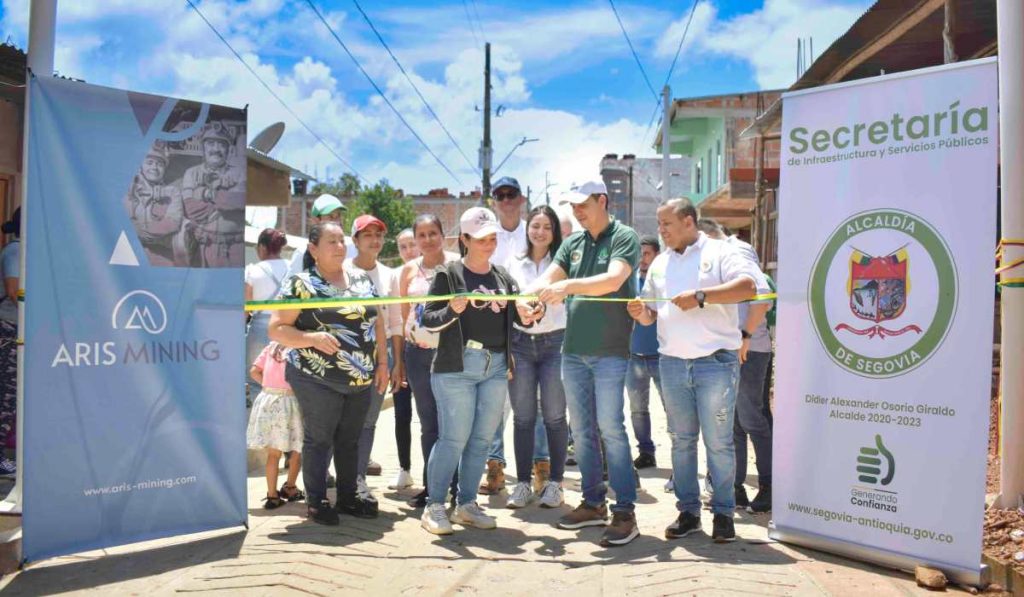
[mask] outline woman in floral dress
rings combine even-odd
[[[376,307],[354,304],[350,306],[279,310],[272,314],[269,330],[270,339],[290,348],[285,375],[297,398],[302,412],[304,433],[302,453],[304,482],[309,518],[320,524],[338,525],[338,513],[364,518],[377,517],[376,502],[358,498],[356,491],[358,442],[370,402],[371,385],[385,393],[389,380],[385,342],[384,322]],[[286,300],[368,298],[382,295],[363,271],[344,269],[345,239],[343,229],[335,221],[314,225],[309,234],[308,252],[304,259],[304,271],[291,277],[284,286],[280,298]],[[327,497],[327,469],[333,452],[337,476],[337,499],[333,508]]]

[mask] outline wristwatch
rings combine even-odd
[[[741,329],[741,335],[743,339],[748,339],[752,338],[752,334],[746,330],[745,329]]]
[[[694,295],[698,303],[699,308],[702,309],[705,307],[705,300],[706,296],[704,291],[697,290]]]

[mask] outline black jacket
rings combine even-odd
[[[432,372],[437,373],[463,372],[463,355],[465,347],[460,318],[449,306],[449,301],[429,301],[425,306],[422,318],[423,326],[432,331],[440,332],[438,345],[433,362]],[[464,271],[464,265],[460,259],[437,268],[428,294],[436,296],[467,293]],[[510,302],[505,312],[506,327],[505,354],[510,380],[514,370],[514,360],[511,353],[511,343],[513,323],[523,324],[514,303]],[[518,284],[506,270],[499,266],[492,266],[498,286],[498,294],[518,294],[520,290]]]

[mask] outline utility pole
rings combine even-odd
[[[670,130],[671,126],[670,113],[670,87],[666,84],[663,89],[662,147],[662,203],[666,202],[671,198],[670,187],[669,165],[670,147]]]
[[[549,172],[545,170],[545,201],[546,205],[550,206],[550,198],[549,189],[551,185],[549,183]]]
[[[1001,171],[1001,233],[1004,239],[1024,239],[1024,170],[1012,166],[1024,150],[1024,40],[1024,4],[1017,0],[997,0],[997,30],[999,49],[999,92]],[[1002,399],[1000,433],[1001,452],[999,508],[1017,508],[1019,496],[1024,494],[1024,370],[1020,356],[1024,348],[1024,286],[1007,284],[1002,287],[1001,315],[1002,319],[1000,386]],[[1003,248],[1002,264],[1010,263],[1024,257],[1024,246],[1009,245]],[[1021,276],[1020,269],[1011,269],[1001,275],[1002,283]]]
[[[490,43],[488,42],[485,47],[484,92],[483,127],[483,139],[480,152],[480,165],[482,172],[482,189],[481,204],[485,205],[491,194],[491,165],[493,152],[491,144],[491,110],[490,57]]]

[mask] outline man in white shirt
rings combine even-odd
[[[527,250],[526,235],[526,223],[521,216],[521,210],[525,201],[518,181],[511,177],[502,177],[495,182],[492,188],[493,206],[499,222],[497,237],[497,246],[490,260],[493,265],[499,265],[510,271],[515,258],[524,256]],[[505,484],[504,471],[506,464],[503,439],[506,421],[511,410],[508,400],[506,400],[505,410],[491,447],[487,462],[487,474],[485,482],[480,488],[480,494],[491,495],[499,493]],[[537,454],[546,453],[546,445],[541,445],[537,447]]]
[[[697,439],[703,435],[714,485],[711,506],[714,517],[712,538],[717,542],[730,542],[736,540],[733,521],[735,464],[733,437],[734,413],[740,362],[738,355],[742,342],[736,303],[753,298],[758,288],[766,286],[760,271],[727,243],[709,238],[697,228],[697,212],[688,198],[672,199],[657,210],[659,232],[668,250],[657,257],[649,268],[647,281],[639,297],[659,300],[653,303],[632,301],[627,304],[628,313],[643,326],[657,323],[662,394],[672,441],[673,478],[679,516],[665,531],[667,539],[681,537],[700,530],[700,494],[697,465]]]

